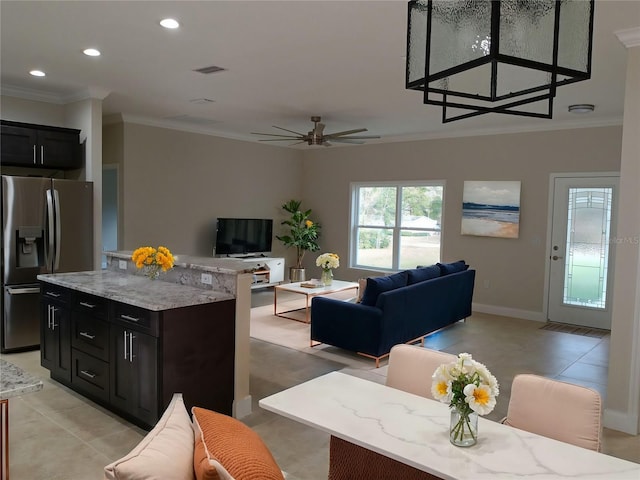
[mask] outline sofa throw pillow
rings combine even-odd
[[[449,263],[437,263],[437,265],[441,271],[441,275],[446,275],[463,271],[467,270],[469,267],[464,260],[458,260],[460,261]]]
[[[195,445],[193,453],[193,466],[197,480],[283,480],[284,476],[267,447],[256,432],[235,418],[209,410],[194,406],[192,410]]]
[[[109,480],[194,480],[193,457],[194,437],[192,424],[184,404],[182,394],[175,394],[164,412],[155,426],[132,451],[122,458],[104,467],[104,479]]]
[[[412,270],[408,270],[408,279],[407,284],[410,285],[421,282],[427,280],[440,277],[441,275],[441,268],[437,265],[432,265],[430,266],[420,267]]]
[[[356,303],[361,303],[366,288],[367,282],[367,278],[361,278],[359,279],[358,280],[358,286],[359,284],[357,299],[356,298]]]
[[[406,286],[408,275],[406,271],[402,271],[391,275],[380,277],[371,277],[367,278],[367,283],[361,303],[364,305],[375,306],[379,295],[387,291]]]

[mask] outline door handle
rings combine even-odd
[[[40,162],[42,166],[44,163],[44,147],[45,146],[41,145],[41,155]]]
[[[96,305],[85,302],[80,301],[82,302],[79,302],[80,305],[91,309],[95,308],[95,306]]]
[[[7,290],[10,295],[24,294],[28,294],[39,293],[40,291],[39,287],[14,288],[8,287]]]
[[[133,355],[132,351],[134,335],[135,334],[131,333],[129,335],[129,359],[131,364],[133,361]]]
[[[33,148],[33,164],[36,165],[37,165],[36,154],[36,146],[34,143]]]
[[[80,333],[79,331],[79,335],[88,339],[91,340],[95,339],[95,335],[92,335],[86,332],[81,331]]]
[[[54,189],[53,191],[55,211],[55,241],[54,260],[52,261],[52,265],[54,272],[59,269],[61,241],[62,229],[60,201],[59,194],[58,190]]]
[[[96,376],[96,375],[90,372],[85,370],[81,370],[80,373],[86,376],[91,379],[95,378]]]
[[[555,255],[553,257],[552,255],[552,260],[556,261],[557,260],[562,259],[563,257]]]
[[[124,360],[127,360],[127,339],[128,335],[125,329],[124,334]]]

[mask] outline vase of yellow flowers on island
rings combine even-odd
[[[134,251],[131,258],[138,269],[144,269],[146,276],[153,280],[157,279],[161,272],[165,272],[174,267],[174,258],[169,249],[163,246],[156,248],[148,246],[138,248]]]
[[[486,366],[472,359],[471,355],[467,353],[460,353],[456,361],[440,366],[434,371],[431,391],[435,399],[450,405],[450,442],[457,446],[467,447],[476,444],[478,433],[478,415],[486,415],[494,409],[499,391],[499,386],[497,380],[489,371]]]
[[[332,284],[333,276],[332,270],[339,267],[339,256],[334,253],[325,253],[318,256],[316,260],[316,266],[321,267],[322,271],[321,277],[321,281],[323,285],[328,286]]]

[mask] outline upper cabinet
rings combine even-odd
[[[59,169],[73,169],[82,167],[82,158],[79,140],[80,130],[65,128],[21,123],[2,120],[1,125],[1,136],[0,147],[1,163],[6,166],[12,166]]]

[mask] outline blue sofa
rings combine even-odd
[[[441,264],[404,271],[384,277],[368,278],[361,303],[352,303],[321,296],[313,298],[311,305],[311,341],[328,344],[374,358],[378,368],[380,359],[386,357],[393,346],[402,343],[411,343],[422,339],[430,333],[470,316],[476,270],[472,270],[462,261],[446,264]]]

